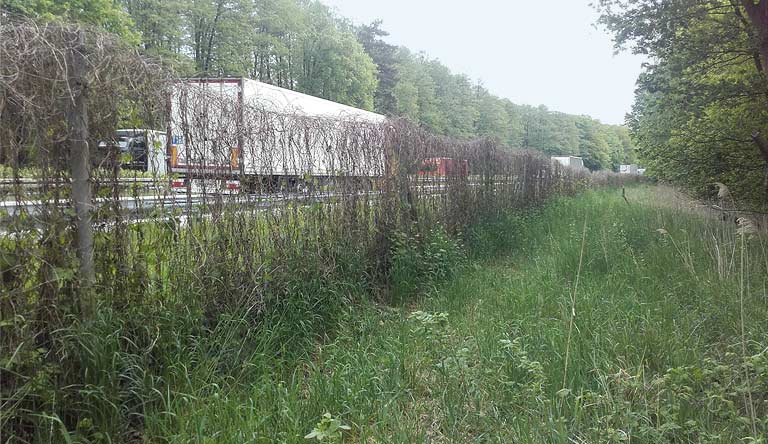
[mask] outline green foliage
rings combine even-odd
[[[442,227],[432,228],[424,237],[418,234],[410,235],[404,232],[396,232],[392,244],[392,252],[390,278],[392,296],[393,300],[400,300],[416,292],[429,289],[433,284],[449,277],[464,261],[465,257],[461,240],[450,238]]]
[[[398,81],[395,55],[397,48],[384,42],[382,38],[390,34],[381,28],[382,21],[378,20],[368,25],[358,27],[356,34],[360,43],[376,65],[376,77],[378,86],[374,95],[374,110],[386,115],[396,115],[396,103],[393,90]]]
[[[521,408],[532,407],[532,408],[544,406],[548,400],[545,391],[547,379],[542,363],[531,359],[522,344],[522,338],[518,337],[513,339],[503,339],[499,340],[500,363],[496,371],[499,376],[499,381],[508,395],[504,401]]]
[[[520,242],[523,238],[525,232],[536,222],[537,212],[536,208],[530,208],[525,211],[511,210],[498,215],[485,218],[471,227],[467,235],[467,246],[471,258],[480,261],[497,258],[501,256],[506,255],[520,247]]]
[[[94,25],[116,34],[132,44],[138,44],[141,38],[140,34],[136,32],[134,22],[129,14],[113,0],[3,0],[0,4],[0,9],[17,15],[33,17],[45,21],[60,19]]]
[[[191,70],[189,62],[183,54],[183,48],[185,44],[184,21],[185,15],[188,11],[189,1],[185,0],[117,0],[117,4],[122,5],[127,13],[132,18],[135,32],[140,32],[141,46],[146,53],[155,56],[170,59],[180,72],[187,75]]]
[[[325,413],[321,420],[311,432],[305,436],[305,439],[314,439],[320,442],[325,441],[333,443],[337,442],[341,442],[343,431],[352,429],[349,426],[345,425],[338,419],[332,417],[330,413]]]
[[[297,89],[302,92],[369,110],[373,109],[373,98],[376,88],[375,65],[351,31],[347,29],[321,3],[312,3],[308,12],[310,27],[304,43],[301,64],[303,68],[298,78]]]
[[[750,21],[745,6],[752,1],[702,1],[698,2],[648,1],[625,2],[603,0],[597,3],[602,16],[601,21],[614,34],[617,47],[631,47],[634,52],[649,55],[651,60],[639,80],[635,103],[628,122],[643,162],[647,165],[649,174],[688,187],[700,196],[715,197],[714,181],[724,183],[738,196],[741,205],[764,207],[766,200],[766,166],[768,151],[762,154],[751,134],[766,131],[766,79],[764,69],[767,55],[762,51],[759,39],[767,35],[764,29]],[[764,10],[765,6],[761,1],[759,9]]]
[[[764,234],[742,237],[734,227],[706,214],[680,208],[668,189],[628,188],[628,206],[617,190],[590,192],[571,199],[559,199],[538,210],[509,214],[469,231],[467,247],[474,250],[502,242],[495,256],[475,251],[470,255],[484,260],[437,276],[427,297],[404,299],[405,304],[379,305],[364,298],[362,258],[338,237],[337,254],[329,256],[326,245],[293,244],[293,250],[269,257],[268,304],[245,298],[249,272],[218,264],[226,260],[213,249],[198,250],[191,241],[184,257],[174,259],[182,272],[167,291],[173,294],[119,309],[102,306],[91,321],[77,323],[54,333],[66,360],[52,361],[44,350],[27,349],[9,369],[29,375],[18,363],[38,369],[22,407],[48,413],[28,417],[37,442],[92,442],[143,439],[148,441],[237,443],[267,439],[288,443],[325,442],[476,442],[637,442],[641,443],[760,442],[766,438],[768,362],[764,324],[768,309],[762,290],[766,283]],[[400,244],[435,262],[421,270],[450,270],[460,260],[434,260],[434,252],[447,251],[442,229]],[[563,375],[571,290],[578,265],[584,219],[588,223],[568,374]],[[250,225],[233,244],[240,245],[262,227]],[[211,235],[210,228],[194,227],[189,241]],[[23,328],[27,320],[17,318],[0,329]],[[740,290],[747,310],[740,317]],[[227,307],[215,314],[212,302]],[[345,308],[351,299],[358,301],[353,310]],[[196,275],[203,268],[211,278]]]
[[[428,341],[434,341],[440,338],[443,334],[443,329],[448,325],[448,313],[442,312],[432,313],[420,311],[415,311],[408,316],[408,319],[414,322],[415,326],[411,331],[416,335],[419,336]]]
[[[727,426],[739,424],[746,428],[752,426],[752,419],[744,407],[744,398],[757,391],[762,391],[765,387],[750,385],[765,380],[766,356],[764,352],[744,359],[732,353],[726,354],[721,362],[707,356],[700,364],[670,368],[663,373],[652,377],[641,374],[631,374],[622,369],[617,369],[616,373],[598,375],[604,391],[585,390],[572,400],[594,422],[589,431],[602,442],[625,442],[629,437],[644,442],[682,442],[717,443],[730,441],[737,438]],[[768,427],[765,417],[756,419],[756,429],[763,431]],[[760,442],[765,437],[745,435],[740,438],[746,442]],[[652,417],[645,412],[653,412]]]
[[[332,338],[312,347],[312,353],[284,366],[264,366],[271,357],[254,355],[246,361],[253,372],[233,383],[212,374],[207,387],[196,380],[192,398],[168,402],[168,409],[148,415],[147,437],[174,442],[201,440],[215,433],[218,442],[239,442],[258,435],[290,443],[306,442],[307,425],[321,419],[316,431],[330,430],[332,421],[349,426],[341,438],[349,442],[479,442],[637,442],[642,443],[761,442],[766,436],[766,338],[762,325],[768,311],[762,292],[765,279],[764,240],[756,237],[744,245],[746,274],[751,288],[744,297],[749,310],[743,323],[748,353],[741,352],[741,325],[738,314],[739,271],[716,253],[727,254],[739,239],[733,227],[718,220],[677,208],[668,200],[669,190],[629,189],[629,207],[617,191],[598,192],[551,203],[541,210],[488,228],[515,232],[513,247],[490,262],[460,270],[428,297],[404,306],[362,305],[342,323]],[[563,353],[570,310],[569,298],[581,246],[582,220],[588,220],[582,280],[579,288],[570,366],[563,385]],[[677,248],[655,230],[661,226],[683,247]],[[682,260],[681,251],[693,260]]]

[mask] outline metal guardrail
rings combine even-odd
[[[14,185],[33,186],[41,186],[47,184],[62,185],[71,183],[70,179],[56,180],[43,180],[28,178],[21,178],[17,179],[11,178],[0,178],[0,186],[10,186]],[[151,184],[164,181],[161,179],[137,177],[138,178],[118,178],[116,183],[123,185],[138,183]],[[113,180],[111,178],[104,181],[105,182]]]

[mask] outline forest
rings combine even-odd
[[[571,115],[551,110],[544,106],[521,105],[496,96],[477,81],[451,70],[437,59],[386,43],[387,32],[381,22],[357,25],[316,0],[69,0],[65,1],[27,0],[2,0],[2,9],[8,14],[44,19],[60,19],[96,25],[117,34],[149,55],[159,57],[183,76],[242,76],[391,116],[405,116],[422,125],[432,133],[459,138],[491,137],[513,149],[535,149],[551,155],[575,155],[584,157],[584,165],[593,170],[603,169],[616,170],[619,164],[635,162],[634,149],[627,127],[604,124],[588,116]]]

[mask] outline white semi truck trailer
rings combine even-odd
[[[578,168],[576,169],[584,168],[583,160],[582,157],[572,156],[551,156],[552,162],[556,162],[565,167]]]
[[[310,177],[313,182],[335,177],[374,178],[383,175],[383,153],[380,147],[366,145],[350,139],[344,125],[355,121],[356,134],[368,127],[372,133],[386,120],[385,116],[245,78],[203,78],[186,80],[175,85],[170,100],[170,117],[167,130],[167,172],[173,175],[172,186],[178,189],[205,187],[228,193],[240,192],[241,187],[302,187]],[[317,124],[321,124],[323,131],[317,131]],[[322,132],[322,140],[317,137]]]

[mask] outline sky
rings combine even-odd
[[[382,28],[391,34],[386,40],[392,44],[405,46],[415,52],[423,51],[430,57],[439,59],[455,73],[463,73],[482,82],[490,92],[519,104],[544,105],[553,110],[574,114],[586,114],[610,124],[623,124],[625,114],[631,110],[636,80],[641,69],[642,57],[625,52],[615,55],[610,35],[601,28],[595,28],[597,13],[589,6],[590,0],[382,0],[320,0],[357,24],[372,22],[377,19],[383,20]]]

